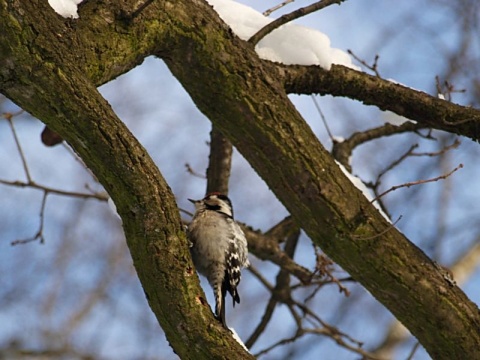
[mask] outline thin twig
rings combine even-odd
[[[188,173],[196,177],[203,178],[201,179],[205,179],[207,178],[203,175],[193,170],[193,168],[189,165],[191,164],[185,163],[185,166]]]
[[[406,360],[412,360],[415,353],[419,347],[420,343],[417,341],[415,345],[413,347],[409,355]]]
[[[86,199],[91,198],[96,199],[102,201],[108,201],[108,195],[103,193],[84,193],[68,191],[61,190],[53,188],[38,184],[33,181],[28,182],[16,181],[9,181],[0,179],[0,183],[5,185],[26,188],[32,188],[40,190],[57,195],[73,197]]]
[[[248,339],[245,343],[245,346],[250,349],[255,343],[263,332],[270,321],[272,317],[273,313],[278,302],[274,297],[270,297],[269,302],[268,302],[263,316],[259,323]]]
[[[182,212],[190,217],[193,217],[194,214],[193,213],[182,208],[179,208],[179,212]]]
[[[318,247],[314,246],[315,256],[316,254],[316,260],[315,273],[322,277],[327,278],[331,283],[335,283],[338,286],[340,293],[344,293],[346,297],[350,296],[350,291],[344,286],[341,283],[332,273],[334,264],[334,262],[322,253],[320,252]],[[307,297],[304,302],[306,303],[318,292],[319,288],[317,288],[314,292]]]
[[[325,117],[316,99],[315,95],[311,94],[313,95],[310,95],[316,108],[317,112],[318,112],[326,130],[329,137],[332,142],[333,145],[336,141],[329,127]]]
[[[373,72],[374,72],[377,77],[381,78],[381,76],[378,70],[378,65],[379,55],[377,54],[374,59],[374,61],[372,65],[367,64],[365,60],[359,58],[352,50],[348,49],[347,52],[350,55],[356,60],[364,66]]]
[[[31,182],[31,178],[29,170],[26,159],[15,129],[15,127],[13,123],[12,118],[15,114],[8,113],[3,114],[3,115],[8,122],[11,129],[18,152],[21,158],[22,163],[25,173],[28,182]]]
[[[283,339],[262,350],[254,355],[257,358],[264,354],[265,354],[277,347],[283,345],[293,342],[304,334],[303,331],[299,330],[293,337]]]
[[[87,167],[84,162],[81,158],[72,148],[68,143],[64,142],[62,142],[62,144],[65,150],[72,156],[74,160],[80,164],[92,178],[95,182],[99,183],[98,179],[96,177],[90,169],[90,168]]]
[[[356,132],[343,142],[337,142],[333,143],[332,154],[336,160],[346,167],[345,168],[351,172],[351,168],[348,162],[355,148],[365,143],[382,137],[395,135],[407,132],[414,132],[422,128],[422,125],[410,122],[406,122],[399,126],[396,126],[388,123],[376,128],[361,132]]]
[[[275,264],[300,280],[302,284],[309,284],[313,275],[310,271],[296,262],[280,248],[279,243],[296,231],[298,228],[291,220],[291,218],[287,218],[275,226],[264,234],[258,231],[255,231],[243,224],[239,223],[247,238],[249,245],[249,251],[262,260],[267,260]]]
[[[40,244],[43,244],[45,241],[43,234],[45,209],[47,197],[49,193],[48,191],[45,191],[43,195],[40,212],[40,221],[39,228],[35,235],[33,237],[29,238],[16,240],[11,242],[12,246],[29,243],[38,240],[36,239],[40,239]]]
[[[437,94],[443,96],[444,100],[451,102],[452,100],[452,94],[455,93],[465,93],[467,89],[455,89],[455,85],[451,84],[446,80],[444,82],[442,87],[442,85],[438,76],[435,77],[436,84]]]
[[[308,6],[296,10],[288,14],[286,14],[271,22],[261,29],[256,33],[248,40],[252,45],[256,45],[258,42],[268,34],[279,27],[295,19],[302,17],[311,13],[322,9],[333,4],[341,4],[344,0],[323,0]]]
[[[389,231],[394,228],[395,228],[395,225],[401,220],[403,216],[401,214],[394,223],[393,223],[380,233],[376,234],[372,236],[366,237],[361,237],[354,235],[351,237],[357,240],[369,240],[381,237],[381,236]]]
[[[362,344],[356,345],[358,346],[353,346],[347,343],[343,340],[341,336],[332,334],[326,329],[320,329],[316,328],[314,329],[303,329],[304,333],[309,334],[325,335],[331,338],[340,346],[344,347],[344,348],[356,353],[362,355],[364,360],[381,360],[373,354],[366,351],[361,348]]]
[[[456,140],[450,145],[446,146],[440,150],[435,152],[429,152],[417,153],[413,152],[409,155],[412,156],[418,156],[416,157],[425,156],[432,157],[442,155],[448,151],[454,149],[458,148],[461,143],[458,139],[454,139]]]
[[[277,275],[275,288],[271,292],[271,296],[261,320],[246,343],[247,348],[251,348],[255,343],[266,328],[272,317],[275,308],[280,301],[284,302],[286,298],[291,299],[290,277],[288,271],[281,268]],[[300,230],[298,228],[296,232],[289,235],[285,247],[285,252],[288,257],[293,258],[300,234]],[[298,325],[301,326],[301,321],[296,314],[292,314]]]
[[[412,144],[410,148],[397,159],[391,163],[381,171],[379,173],[376,178],[375,183],[369,183],[365,185],[371,188],[378,199],[377,203],[383,211],[391,217],[384,203],[379,199],[378,194],[378,190],[381,184],[381,179],[386,173],[402,163],[406,159],[410,156],[414,149],[418,147],[418,144]]]
[[[265,320],[262,319],[257,329],[263,329],[268,323],[274,308],[278,303],[285,304],[288,308],[297,327],[296,333],[293,337],[282,339],[257,353],[256,356],[262,355],[279,346],[287,344],[308,333],[327,336],[333,339],[337,344],[357,353],[368,356],[366,358],[371,358],[370,354],[361,349],[362,342],[356,340],[347,334],[343,333],[335,327],[326,323],[316,314],[303,303],[296,301],[292,296],[292,288],[289,284],[289,275],[285,270],[281,269],[277,276],[277,282],[274,289],[265,278],[255,269],[250,269],[272,294],[264,316]],[[299,235],[292,234],[286,244],[285,251],[288,255],[293,256],[293,252]],[[316,329],[305,329],[303,325],[303,320],[308,321]],[[255,337],[251,336],[252,340],[248,339],[251,346],[261,333],[254,331]],[[356,345],[357,347],[350,345],[346,341],[350,342]],[[298,309],[302,312],[303,316],[298,313]]]
[[[311,281],[311,283],[307,285],[311,287],[315,286],[318,287],[323,287],[324,285],[328,285],[337,284],[337,282],[329,279],[321,280],[323,279],[316,279]],[[351,277],[343,277],[345,278],[340,278],[339,277],[338,282],[351,282],[356,283],[358,282]],[[291,286],[292,290],[295,290],[300,288],[305,287],[305,285],[301,283],[297,283],[297,284]],[[310,300],[311,296],[312,295],[308,295],[303,301],[306,303]],[[315,291],[318,292],[317,288]]]
[[[265,278],[253,265],[250,265],[247,269],[271,292],[274,288],[272,284],[267,280]]]
[[[418,148],[419,146],[418,144],[414,144],[410,146],[410,148],[397,159],[391,163],[380,172],[377,177],[377,187],[379,184],[379,179],[385,175],[386,173],[399,165],[405,160],[412,154],[414,149]]]
[[[277,5],[263,12],[263,15],[267,17],[272,13],[275,11],[276,11],[290,3],[294,2],[296,0],[286,0],[280,4]]]
[[[387,194],[400,188],[406,187],[433,182],[437,182],[436,181],[445,179],[461,168],[463,168],[463,164],[459,164],[457,167],[448,173],[431,179],[414,181],[391,187],[391,188],[377,196],[377,197],[370,201],[372,203]]]

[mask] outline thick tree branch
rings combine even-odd
[[[171,71],[183,85],[202,112],[226,135],[266,182],[314,242],[318,245],[396,315],[418,338],[434,358],[445,359],[476,353],[480,342],[480,318],[477,306],[468,300],[460,289],[448,282],[432,261],[383,218],[345,177],[290,102],[278,79],[278,74],[273,65],[259,60],[251,45],[240,40],[227,31],[221,23],[215,25],[213,12],[206,10],[202,18],[200,7],[196,13],[200,17],[194,20],[191,26],[205,26],[204,42],[179,34],[172,51],[165,60]],[[179,5],[180,11],[188,11],[183,5]],[[204,63],[208,58],[208,67]]]
[[[118,212],[122,218],[124,230],[135,267],[150,305],[175,352],[183,359],[238,359],[251,358],[219,323],[214,318],[201,289],[192,264],[185,235],[173,194],[150,157],[122,122],[116,116],[109,105],[100,95],[91,81],[87,79],[74,59],[82,54],[72,51],[70,40],[61,41],[57,36],[68,31],[64,24],[51,10],[46,1],[2,1],[0,3],[0,32],[2,36],[0,43],[0,90],[20,106],[42,120],[53,130],[59,133],[76,151],[102,184],[115,202]],[[107,5],[103,10],[104,21],[110,21],[115,17]],[[225,351],[225,346],[230,346],[231,351]]]
[[[437,129],[465,136],[477,141],[480,141],[480,110],[455,104],[393,82],[339,65],[333,65],[329,72],[317,66],[311,66],[287,65],[275,64],[282,75],[287,93],[310,94],[326,94],[345,97],[361,101],[367,105],[374,105],[383,110],[389,110],[397,114],[416,121],[423,126]]]
[[[156,54],[163,58],[168,57],[169,46],[165,41],[165,34],[169,34],[169,23],[185,20],[186,14],[177,14],[178,20],[167,11],[159,15],[160,10],[158,5],[152,4],[148,6],[134,19],[129,20],[125,14],[133,13],[136,9],[135,1],[127,1],[120,5],[116,0],[110,0],[105,3],[89,1],[82,3],[79,12],[81,18],[75,21],[75,31],[70,31],[68,20],[65,26],[57,29],[56,37],[57,41],[63,41],[77,50],[72,56],[76,63],[98,87],[140,64],[147,55]],[[361,101],[368,105],[373,105],[382,110],[388,110],[416,121],[425,126],[458,134],[480,141],[480,132],[478,124],[480,120],[480,110],[469,107],[460,106],[416,90],[361,72],[334,64],[329,72],[317,66],[307,66],[274,64],[279,72],[274,75],[281,78],[287,93],[310,94],[318,93],[346,97]],[[197,39],[202,29],[208,29],[198,22],[199,28],[190,30],[185,35],[193,39]],[[217,23],[221,21],[215,13],[211,12]],[[158,22],[159,16],[164,16],[164,22]],[[229,27],[216,24],[226,31]]]
[[[249,246],[249,251],[262,260],[267,260],[278,265],[281,269],[298,278],[302,284],[309,284],[314,276],[312,272],[297,263],[284,251],[280,249],[279,243],[284,240],[293,233],[299,231],[296,225],[292,224],[291,228],[287,229],[285,233],[272,236],[267,232],[266,234],[262,234],[242,225],[242,229],[245,233],[247,237]]]

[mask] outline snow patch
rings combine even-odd
[[[79,3],[80,3],[84,0],[48,0],[49,5],[60,15],[66,18],[78,18],[77,8]]]
[[[257,53],[263,59],[285,64],[312,65],[318,65],[325,69],[329,70],[332,64],[340,64],[358,70],[359,68],[353,65],[350,56],[344,51],[331,47],[331,42],[327,35],[314,29],[291,23],[287,23],[265,36],[256,46]],[[267,17],[250,7],[231,0],[207,0],[219,15],[241,39],[247,40],[267,24],[275,19]]]
[[[355,187],[360,190],[367,199],[371,202],[374,198],[374,196],[371,189],[370,189],[365,185],[361,179],[347,171],[343,165],[337,161],[335,161],[342,171]],[[391,224],[391,220],[388,216],[382,209],[376,200],[373,204],[384,218]]]

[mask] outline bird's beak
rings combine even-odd
[[[194,204],[198,201],[197,200],[189,199],[187,200],[191,202]]]

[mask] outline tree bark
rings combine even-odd
[[[249,357],[214,320],[194,272],[174,198],[168,186],[146,152],[117,117],[95,87],[138,65],[145,56],[154,54],[163,59],[199,108],[247,159],[314,242],[364,286],[408,328],[435,359],[476,358],[480,345],[480,315],[478,309],[450,279],[447,274],[381,216],[344,175],[288,99],[286,91],[327,93],[355,98],[438,128],[478,139],[473,125],[480,119],[480,111],[447,103],[416,91],[338,66],[329,72],[313,67],[287,67],[260,60],[251,45],[237,38],[204,1],[154,1],[136,14],[133,0],[82,3],[79,21],[65,20],[54,14],[45,1],[0,0],[0,91],[20,106],[40,119],[69,142],[95,174],[115,201],[123,222],[128,244],[140,279],[150,304],[171,345],[181,358],[245,358]],[[347,91],[351,80],[355,82],[357,91]],[[440,119],[436,109],[440,106],[442,110]]]

